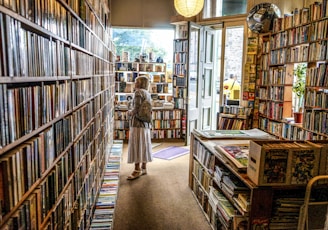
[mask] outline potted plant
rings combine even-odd
[[[303,113],[303,106],[305,90],[305,86],[306,68],[307,68],[305,63],[299,63],[301,64],[297,64],[296,68],[294,70],[295,81],[292,89],[296,96],[296,101],[294,113],[294,122],[297,123],[302,123]]]

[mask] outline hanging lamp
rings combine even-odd
[[[174,5],[177,12],[181,15],[185,17],[191,17],[197,15],[202,9],[204,5],[204,0],[174,0]]]

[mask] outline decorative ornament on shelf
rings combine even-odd
[[[174,0],[174,5],[177,12],[181,15],[185,17],[191,17],[197,15],[202,9],[204,5],[204,0]]]

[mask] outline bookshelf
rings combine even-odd
[[[227,137],[216,138],[212,137],[208,138],[193,131],[191,136],[189,178],[189,184],[194,196],[208,221],[213,229],[240,229],[253,229],[255,225],[259,228],[278,229],[284,229],[289,228],[298,229],[298,219],[301,207],[304,203],[306,184],[310,178],[304,178],[302,173],[296,173],[298,168],[297,157],[306,158],[305,150],[312,154],[312,160],[303,162],[303,164],[313,164],[309,175],[314,176],[325,174],[326,162],[326,147],[321,147],[328,143],[324,142],[319,148],[314,141],[310,143],[268,139],[257,140],[253,135],[248,139],[242,139]],[[264,170],[264,164],[269,160],[263,156],[271,156],[275,159],[275,153],[282,153],[282,147],[286,153],[287,170],[285,184],[275,177],[269,179],[271,172]],[[235,149],[239,146],[246,146],[248,142],[249,156],[253,158],[252,167],[239,167],[231,160],[231,156],[227,151],[223,153],[221,149],[224,145],[231,146]],[[326,197],[318,195],[326,189],[326,184],[313,186],[312,202],[326,201]],[[319,228],[324,225],[324,218],[313,220],[318,216],[325,215],[326,209],[309,213],[311,217],[309,223],[314,224]],[[265,180],[268,184],[261,184],[259,180]],[[257,171],[256,177],[252,172]],[[300,181],[294,178],[301,177]],[[254,166],[255,162],[260,166]],[[218,144],[221,148],[217,148]]]
[[[152,139],[165,139],[169,140],[172,139],[177,139],[181,138],[181,109],[171,109],[157,108],[153,108],[152,115],[152,126],[151,135]],[[129,136],[129,121],[127,115],[127,109],[116,109],[114,115],[115,123],[114,138],[122,140],[128,140]]]
[[[189,73],[188,68],[189,70],[189,60],[188,62],[189,54],[189,24],[186,22],[179,22],[175,24],[175,38],[173,41],[173,93],[174,107],[177,109],[181,109],[181,138],[185,139],[187,136],[187,126],[186,121],[187,123],[188,109],[188,83]]]
[[[218,113],[217,116],[217,129],[220,130],[240,130],[249,129],[251,128],[252,114],[253,108],[251,107],[246,107],[235,105],[226,105],[222,107],[221,106],[222,112]]]
[[[326,1],[313,3],[301,9],[295,9],[293,14],[287,14],[282,18],[277,18],[274,23],[272,32],[260,36],[262,51],[258,74],[259,76],[259,101],[259,110],[261,114],[260,121],[260,128],[272,133],[283,139],[301,140],[314,139],[328,139],[326,122],[327,116],[327,106],[325,102],[327,88],[326,73],[326,63],[327,59],[326,52],[326,42],[327,36],[324,32],[327,24],[327,16]],[[293,107],[289,105],[292,93],[290,91],[290,80],[287,79],[283,85],[284,98],[287,96],[287,100],[283,100],[282,116],[274,117],[270,116],[271,108],[275,109],[277,106],[269,107],[265,96],[269,91],[266,86],[265,79],[272,79],[272,77],[281,75],[280,71],[288,75],[293,75],[294,65],[305,62],[306,66],[305,94],[304,99],[303,118],[303,122],[299,124],[289,121],[293,114]]]
[[[166,71],[166,63],[146,62],[117,62],[115,70],[115,108],[114,119],[115,123],[114,138],[122,140],[128,140],[129,136],[129,120],[127,116],[127,112],[134,93],[134,86],[135,78],[141,75],[148,75],[150,79],[149,91],[152,97],[153,110],[152,117],[153,117],[152,124],[153,125],[152,132],[152,139],[174,139],[181,138],[181,109],[175,108],[172,102],[172,79],[167,76]]]
[[[90,228],[95,202],[103,175],[106,148],[112,144],[114,96],[114,71],[115,49],[110,37],[110,10],[107,1],[74,1],[51,0],[47,1],[0,1],[0,125],[1,129],[0,140],[0,229],[45,229],[50,228],[67,229]]]

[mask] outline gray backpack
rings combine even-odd
[[[143,97],[143,102],[141,104],[139,110],[138,108],[138,113],[136,114],[136,118],[141,121],[149,123],[151,123],[152,119],[152,105],[150,101],[145,98],[144,94],[146,94],[146,92],[144,92]]]

